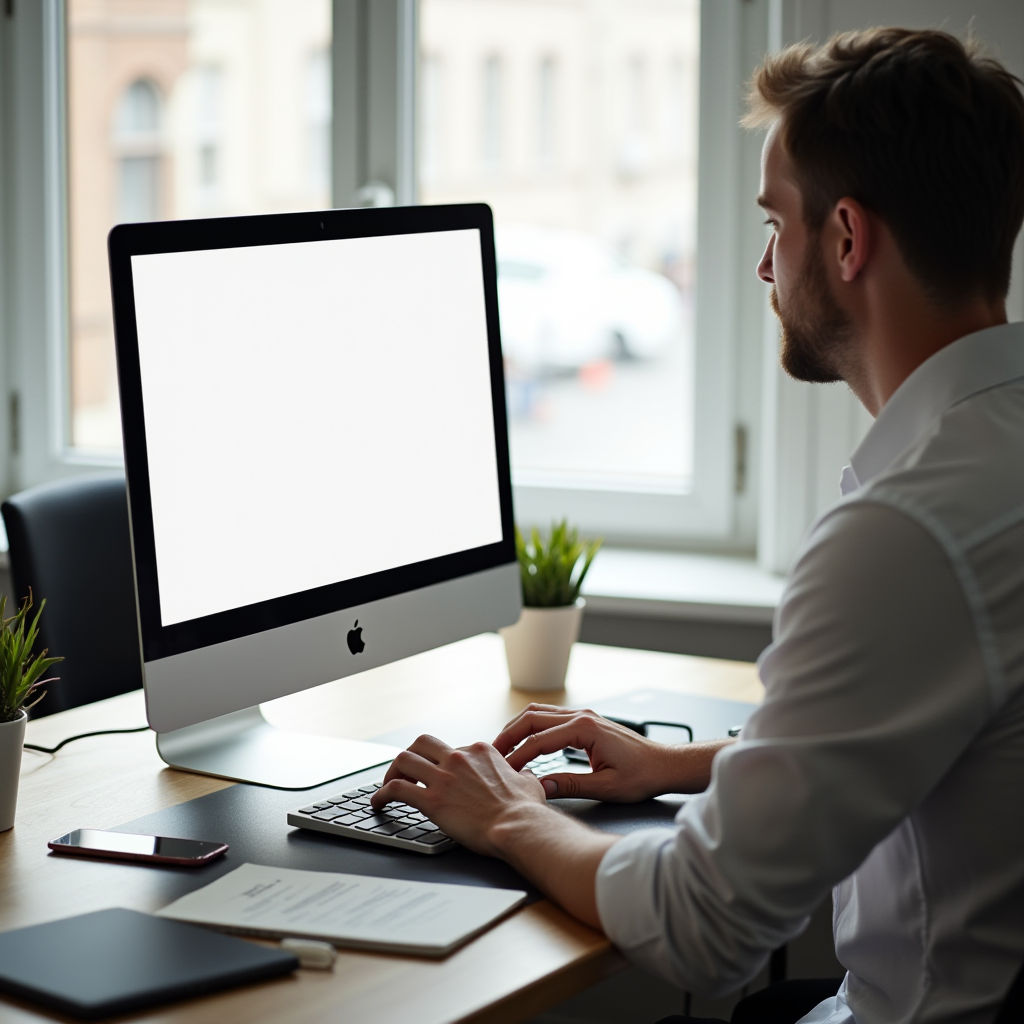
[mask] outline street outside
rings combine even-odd
[[[574,373],[530,379],[516,376],[515,367],[509,367],[508,392],[511,455],[514,477],[520,482],[625,488],[687,488],[693,473],[693,369],[691,332],[687,330],[672,343],[661,356],[650,360],[605,360],[591,364]],[[692,317],[683,318],[688,328]]]

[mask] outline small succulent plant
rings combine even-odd
[[[528,607],[562,607],[572,605],[576,602],[585,577],[596,554],[602,543],[601,539],[594,540],[580,539],[577,530],[569,528],[564,518],[560,523],[554,523],[546,544],[539,531],[534,527],[527,542],[517,526],[515,535],[518,560],[520,565],[524,605]]]
[[[7,596],[0,596],[0,680],[0,724],[17,719],[20,711],[29,709],[46,695],[41,686],[53,681],[56,677],[43,678],[47,671],[64,658],[47,656],[46,649],[36,656],[31,653],[38,636],[38,623],[46,602],[44,598],[34,617],[29,621],[29,612],[33,608],[31,592],[15,615],[6,618]]]

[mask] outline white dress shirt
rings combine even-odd
[[[719,994],[735,989],[759,971],[770,951],[802,931],[810,913],[833,886],[835,950],[848,973],[839,992],[804,1019],[816,1022],[989,1022],[1024,960],[1024,324],[978,331],[941,350],[913,373],[887,403],[843,474],[843,499],[815,523],[792,571],[774,621],[774,641],[758,662],[767,695],[735,744],[718,753],[709,790],[684,804],[673,827],[630,835],[607,851],[597,874],[597,903],[604,930],[632,961],[698,994]]]

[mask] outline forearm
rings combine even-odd
[[[597,910],[595,889],[597,872],[605,852],[618,840],[618,836],[598,832],[554,809],[543,805],[524,805],[492,826],[489,839],[495,854],[505,860],[569,913],[592,927],[602,928]]]
[[[736,741],[732,739],[694,742],[683,746],[665,747],[656,769],[657,775],[658,793],[693,793],[702,792],[710,785],[712,764],[719,751]]]

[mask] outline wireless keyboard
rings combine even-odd
[[[438,854],[454,848],[457,844],[415,808],[404,804],[391,804],[382,811],[374,811],[369,804],[370,795],[380,787],[383,782],[374,782],[303,807],[288,814],[287,820],[290,825],[348,838],[367,841],[427,854]]]
[[[366,841],[426,854],[439,854],[455,848],[458,844],[444,833],[422,813],[407,804],[391,804],[381,811],[374,811],[369,805],[370,797],[383,783],[378,781],[333,796],[288,813],[286,822],[290,825],[351,839]],[[584,752],[559,752],[535,758],[526,766],[539,775],[555,772],[588,772],[591,768]]]

